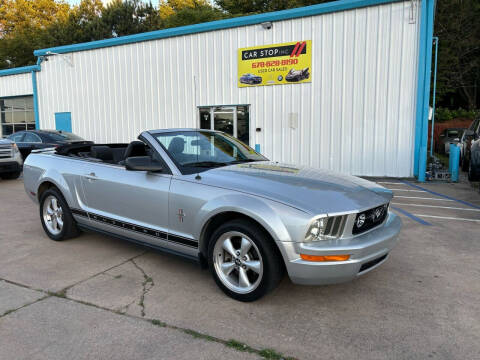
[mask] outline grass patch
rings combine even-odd
[[[251,348],[247,345],[238,341],[237,341],[233,339],[229,339],[225,344],[226,346],[237,350],[240,351],[254,352],[255,350]]]
[[[266,359],[271,360],[293,360],[293,358],[289,357],[285,357],[280,353],[279,353],[274,350],[270,349],[264,349],[259,351],[259,355]]]
[[[189,329],[182,329],[183,332],[195,338],[207,340],[208,341],[219,342],[219,339],[215,338],[215,337],[200,333],[196,331]]]
[[[162,327],[166,327],[168,325],[166,324],[165,323],[161,321],[156,319],[152,319],[151,322],[153,325]]]

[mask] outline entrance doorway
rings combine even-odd
[[[202,129],[210,129],[224,132],[237,138],[248,145],[249,145],[249,109],[248,105],[241,105],[237,106],[219,106],[199,107],[200,127]]]

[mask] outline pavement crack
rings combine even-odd
[[[141,316],[145,318],[145,297],[148,292],[153,288],[154,284],[154,282],[152,278],[146,274],[146,273],[143,268],[138,265],[133,258],[131,261],[136,268],[141,272],[144,278],[144,280],[142,284],[142,292],[139,299],[138,304],[141,308]],[[128,306],[127,304],[127,310],[128,308],[129,304]]]

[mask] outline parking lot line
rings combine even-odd
[[[387,188],[392,191],[397,191],[412,192],[425,192],[427,191],[421,190],[415,190],[403,189],[399,189]]]
[[[432,191],[422,187],[415,184],[412,184],[408,182],[403,180],[398,180],[401,182],[407,185],[420,190],[424,190],[430,194],[442,197],[451,201],[455,201],[468,206],[478,209],[480,209],[480,206],[473,204],[463,200],[457,199],[454,198],[443,194]]]
[[[423,225],[429,226],[433,225],[429,223],[409,212],[400,208],[394,207],[392,206],[391,208],[396,211],[402,214],[419,223]]]
[[[457,207],[440,206],[432,205],[421,204],[403,203],[396,203],[392,202],[392,205],[405,206],[419,207],[436,208],[443,209],[458,210],[469,211],[480,212],[480,209],[467,208]]]
[[[440,219],[453,220],[467,221],[476,222],[480,223],[480,219],[471,219],[463,218],[451,217],[437,216],[433,215],[417,214],[412,214],[416,216],[421,216],[423,217]]]
[[[422,197],[403,196],[400,196],[394,195],[394,198],[398,198],[413,199],[427,200],[442,201],[454,201],[454,200],[438,198]]]

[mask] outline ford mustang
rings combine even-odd
[[[77,236],[81,230],[92,230],[193,259],[209,269],[220,289],[233,298],[242,301],[254,301],[277,287],[286,270],[293,283],[313,285],[337,283],[352,280],[372,270],[384,262],[397,240],[401,225],[400,219],[388,210],[392,192],[378,185],[356,177],[340,175],[324,170],[273,162],[233,137],[217,131],[190,129],[144,131],[137,140],[127,144],[70,144],[47,150],[36,150],[26,160],[24,167],[24,181],[26,192],[39,206],[40,220],[47,235],[56,242]]]

